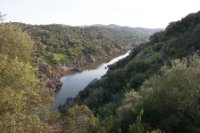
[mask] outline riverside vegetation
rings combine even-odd
[[[11,23],[19,27],[24,31],[28,33],[34,41],[34,49],[32,55],[38,63],[40,69],[40,75],[44,80],[48,86],[56,91],[58,91],[61,86],[61,84],[59,80],[62,75],[70,71],[81,71],[81,67],[83,67],[89,64],[100,63],[126,52],[134,47],[139,44],[148,41],[149,36],[160,29],[150,29],[138,28],[122,27],[115,25],[107,25],[109,26],[102,25],[98,25],[78,27],[74,27],[63,25],[56,24],[48,25],[31,25],[20,23]]]
[[[199,63],[200,59],[198,55],[198,51],[200,47],[200,12],[194,14],[190,14],[178,22],[171,22],[164,32],[162,31],[151,36],[149,42],[140,45],[134,49],[130,55],[126,58],[109,67],[108,73],[99,80],[95,81],[90,84],[82,91],[79,94],[76,98],[78,104],[87,105],[100,119],[100,123],[97,127],[95,132],[148,132],[158,128],[164,132],[180,132],[184,133],[193,132],[200,132],[200,123],[199,119],[200,115],[199,97],[200,99],[199,76]]]
[[[33,55],[39,58],[52,66],[58,64],[64,64],[68,66],[73,65],[78,67],[86,64],[90,62],[94,62],[96,60],[101,60],[103,61],[113,55],[115,56],[130,49],[139,44],[148,41],[149,36],[160,29],[150,29],[136,28],[122,27],[115,25],[110,25],[106,26],[102,25],[98,25],[78,27],[74,27],[62,25],[55,24],[49,25],[30,25],[19,23],[13,23],[19,26],[25,31],[34,39],[35,43],[36,50],[34,51]]]
[[[194,14],[190,14],[178,22],[172,22],[165,30],[151,36],[149,42],[141,44],[132,50],[131,54],[126,58],[109,67],[107,74],[100,79],[89,84],[74,100],[74,105],[66,109],[62,109],[61,113],[49,111],[49,104],[52,98],[51,96],[52,92],[47,88],[43,84],[39,78],[39,73],[37,70],[37,65],[33,62],[29,52],[34,42],[26,32],[15,25],[2,23],[0,25],[0,56],[1,60],[0,73],[1,77],[0,82],[0,93],[1,99],[0,103],[1,107],[0,112],[0,132],[56,132],[79,133],[122,133],[160,133],[165,132],[180,133],[196,133],[200,132],[200,90],[199,86],[200,64],[200,57],[198,51],[200,47],[200,11]],[[44,58],[44,54],[40,54],[35,58]],[[37,51],[40,47],[37,46],[33,53],[37,55]]]

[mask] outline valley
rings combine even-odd
[[[63,84],[61,89],[56,95],[55,101],[53,104],[53,110],[57,110],[59,106],[64,106],[64,103],[65,105],[67,99],[73,98],[81,91],[90,83],[95,81],[101,79],[102,76],[106,74],[107,71],[109,66],[126,57],[129,55],[130,51],[129,51],[124,54],[114,58],[113,59],[106,63],[106,62],[101,64],[95,68],[88,68],[84,70],[81,72],[71,74],[63,76],[61,79],[62,84]]]
[[[56,24],[48,25],[29,25],[21,23],[13,23],[14,25],[19,26],[22,30],[26,32],[31,36],[35,43],[34,46],[34,50],[32,54],[36,62],[38,62],[41,77],[46,83],[48,87],[52,88],[55,92],[59,91],[62,83],[58,80],[62,77],[61,76],[68,73],[79,72],[83,70],[88,66],[96,65],[96,66],[115,57],[120,55],[133,48],[141,43],[147,42],[149,37],[154,33],[162,29],[151,29],[139,28],[123,27],[115,25],[98,25],[74,27],[63,25]]]
[[[19,12],[15,9],[14,12],[22,13],[29,12],[29,14],[15,15],[20,21],[5,21],[6,16],[0,12],[0,129],[0,133],[200,133],[200,51],[200,11],[193,13],[187,15],[178,20],[172,19],[171,14],[173,10],[174,18],[180,11],[177,9],[183,8],[173,1],[173,5],[177,4],[175,10],[170,2],[149,2],[146,7],[142,4],[137,5],[137,9],[128,3],[111,0],[111,3],[105,1],[101,4],[107,8],[96,8],[100,5],[92,2],[84,1],[85,3],[71,1],[65,5],[61,5],[64,1],[57,2],[56,5],[60,5],[59,9],[54,5],[49,7],[52,1],[49,1],[44,4],[40,3],[31,10],[32,5],[25,8]],[[140,24],[144,26],[149,25],[156,27],[161,23],[164,28],[164,23],[170,18],[173,20],[164,29],[156,28],[129,27],[131,23],[135,26],[140,18]],[[41,15],[47,8],[51,8],[46,15],[36,21],[39,23],[33,23],[40,14],[34,15],[34,13],[42,9]],[[114,21],[123,25],[125,21],[129,26],[121,26],[113,24],[103,25]],[[85,7],[91,3],[93,4],[84,10],[79,10],[80,6]],[[93,16],[87,21],[86,13]],[[55,22],[61,22],[61,24],[51,23],[51,18]],[[83,16],[80,17],[75,11],[79,11]],[[56,8],[60,11],[59,14],[54,13]],[[20,3],[13,1],[10,3],[22,4],[26,1]],[[25,16],[24,22],[19,16]],[[153,13],[149,8],[156,9]],[[74,26],[67,25],[70,21]],[[96,24],[93,22],[102,22],[102,24]],[[60,9],[66,6],[68,4],[68,8]],[[130,13],[133,9],[138,11]],[[170,11],[167,5],[171,5]],[[83,26],[77,26],[80,22]],[[184,11],[188,9],[183,6]],[[115,14],[110,14],[113,10]],[[65,20],[60,20],[67,16]],[[95,17],[92,15],[94,10]],[[44,23],[47,19],[48,24]],[[100,19],[103,15],[104,19]],[[110,8],[112,6],[116,8]]]

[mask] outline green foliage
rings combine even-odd
[[[1,97],[0,104],[1,107],[0,112],[0,132],[52,132],[53,130],[51,126],[46,123],[46,119],[45,114],[48,114],[49,101],[51,101],[50,92],[40,81],[37,76],[37,70],[28,63],[29,59],[29,54],[32,43],[30,37],[15,26],[6,24],[0,24],[0,65],[0,99]]]
[[[162,133],[162,131],[158,129],[156,129],[152,131],[149,130],[151,130],[151,126],[150,128],[149,124],[142,122],[142,117],[144,112],[143,109],[141,109],[138,116],[137,117],[135,121],[132,125],[130,125],[129,129],[129,133]]]
[[[177,22],[170,24],[165,31],[157,33],[150,37],[150,42],[140,45],[133,50],[128,57],[109,67],[107,74],[101,78],[101,79],[90,84],[82,91],[81,91],[77,97],[79,103],[88,105],[103,121],[107,118],[106,113],[113,116],[110,122],[117,120],[118,121],[116,125],[124,132],[128,132],[128,125],[135,122],[136,126],[132,126],[133,130],[140,128],[143,133],[143,124],[147,124],[150,128],[149,132],[162,132],[159,130],[152,130],[158,128],[167,132],[189,132],[194,133],[199,132],[199,114],[200,106],[199,101],[200,97],[199,90],[199,56],[195,55],[192,57],[188,57],[200,49],[200,17],[199,19],[200,12],[190,15]],[[144,114],[139,125],[136,124],[136,115],[142,107],[144,110]],[[127,94],[133,87],[136,92],[130,92],[129,98],[124,98],[124,94]],[[126,102],[129,99],[134,99],[138,96],[139,97],[136,103]],[[175,60],[185,57],[189,59]],[[116,126],[112,126],[108,129],[112,129]],[[141,84],[143,89],[141,91]],[[152,76],[156,74],[158,76]]]
[[[76,105],[68,109],[62,117],[65,121],[63,127],[56,125],[61,117],[58,113],[49,113],[48,110],[49,101],[51,100],[50,93],[40,82],[37,77],[37,71],[28,63],[29,57],[29,50],[32,44],[30,37],[15,26],[8,24],[0,24],[0,99],[0,132],[51,132],[56,131],[60,128],[67,132],[80,133],[119,133],[123,132],[138,133],[161,133],[161,130],[168,132],[195,133],[200,132],[200,101],[200,89],[199,85],[200,81],[200,57],[196,54],[180,60],[180,58],[190,55],[200,49],[200,12],[188,15],[180,21],[171,23],[164,31],[157,33],[151,37],[149,42],[141,45],[134,49],[128,57],[111,66],[107,74],[100,80],[92,82],[86,89],[79,93],[76,99],[78,103],[89,105]],[[90,27],[68,27],[60,25],[47,25],[35,26],[19,24],[22,28],[30,34],[36,43],[33,55],[42,59],[51,64],[74,62],[78,59],[88,60],[88,55],[96,56],[100,55],[106,57],[114,52],[120,51],[131,47],[131,42],[135,44],[136,38],[143,41],[139,36],[134,36],[132,32],[128,29],[121,29],[114,26],[111,28],[94,26]],[[100,121],[97,120],[90,108],[99,116]],[[130,47],[123,48],[126,44]],[[55,123],[57,123],[53,126],[49,126]],[[135,91],[131,90],[133,87]],[[176,59],[172,61],[169,60]]]
[[[87,133],[89,129],[96,125],[97,121],[96,117],[94,117],[94,115],[92,111],[86,106],[80,106],[76,105],[71,108],[67,109],[66,114],[66,120],[65,129],[67,133]]]
[[[53,132],[53,129],[46,123],[45,123],[39,118],[37,114],[27,114],[19,112],[11,114],[9,113],[4,114],[4,116],[0,118],[0,128],[1,132],[5,133],[10,132],[14,133],[17,132]]]
[[[33,42],[28,34],[24,32],[17,26],[9,24],[5,24],[1,23],[0,26],[0,53],[8,56],[8,58],[13,59],[17,58],[20,61],[28,61],[30,56],[30,52],[33,45]]]
[[[86,98],[87,100],[86,104],[95,111],[100,110],[97,108],[101,108],[108,103],[112,103],[118,105],[121,99],[122,101],[123,94],[133,88],[138,91],[144,80],[149,78],[155,74],[158,73],[160,68],[164,65],[169,64],[170,60],[178,58],[186,57],[186,56],[190,55],[200,49],[200,39],[199,41],[200,35],[199,25],[200,23],[199,16],[199,12],[195,14],[188,17],[191,19],[186,18],[176,23],[177,27],[181,28],[181,26],[184,30],[181,29],[181,31],[171,28],[171,32],[169,34],[168,28],[164,31],[157,33],[150,37],[150,41],[144,44],[142,44],[135,48],[133,50],[128,57],[120,61],[115,64],[110,66],[107,73],[101,80],[97,81],[91,85],[89,85],[79,94],[78,98],[81,103],[85,103]],[[94,91],[99,92],[96,90],[100,90],[104,95],[99,100],[98,98],[99,103],[94,103],[96,100],[88,101],[92,95]],[[115,101],[117,96],[117,102]],[[95,106],[98,104],[100,106]]]
[[[105,59],[111,55],[118,54],[121,52],[131,48],[139,43],[145,42],[148,40],[149,34],[154,33],[156,30],[141,29],[139,32],[137,29],[131,28],[113,28],[101,26],[77,27],[73,27],[61,25],[30,25],[19,23],[14,23],[15,25],[19,25],[23,30],[28,32],[31,37],[33,38],[36,43],[35,48],[35,53],[34,55],[45,58],[46,62],[52,65],[56,63],[60,63],[62,62],[69,63],[76,62],[81,59],[82,61],[89,62],[91,56],[98,58],[103,58]],[[54,54],[55,60],[52,60],[48,55],[49,52],[51,52]],[[144,34],[147,32],[148,30],[148,34]]]
[[[67,60],[67,58],[66,54],[62,53],[53,53],[55,60],[58,62],[64,61],[66,58]]]
[[[199,119],[200,117],[200,106],[199,102],[200,96],[199,78],[200,72],[200,57],[196,54],[188,58],[184,58],[183,60],[175,60],[171,62],[171,67],[166,66],[162,67],[161,76],[157,76],[150,79],[145,82],[142,87],[141,93],[143,97],[145,114],[144,115],[146,120],[153,125],[157,125],[162,129],[168,132],[198,132],[200,131],[199,127],[200,123]]]
[[[146,133],[147,131],[147,130],[142,123],[142,118],[141,118],[143,114],[143,110],[141,110],[134,124],[130,126],[129,131],[129,133]]]
[[[108,116],[110,117],[107,117],[99,122],[98,125],[95,126],[91,132],[92,133],[122,133],[122,129],[121,129],[119,124],[120,124],[118,119],[112,116]]]
[[[133,90],[132,91],[125,93],[125,97],[122,102],[121,106],[117,109],[117,115],[122,121],[127,122],[132,122],[135,118],[138,111],[137,109],[138,107],[136,106],[140,105],[140,103],[142,99],[142,98],[138,93]]]
[[[162,130],[156,129],[150,132],[146,132],[149,133],[165,133],[161,131]]]
[[[17,60],[11,60],[7,58],[2,55],[0,55],[0,64],[1,62],[0,71],[0,95],[1,99],[0,104],[1,107],[0,112],[0,129],[4,132],[14,132],[27,131],[31,132],[36,131],[41,131],[49,129],[47,124],[43,123],[40,119],[37,114],[38,113],[47,109],[49,101],[50,101],[50,96],[49,98],[50,92],[42,85],[41,85],[40,81],[36,78],[34,70],[30,65],[22,62],[18,62]],[[40,110],[37,109],[40,108]]]

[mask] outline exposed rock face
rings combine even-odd
[[[41,61],[39,61],[38,64],[39,68],[40,78],[46,83],[47,87],[51,88],[56,92],[61,88],[62,84],[60,80],[61,75],[62,77],[61,72],[57,71],[57,72],[54,70],[48,65]]]
[[[131,49],[129,48],[123,48],[126,50],[119,51],[114,51],[116,50],[110,51],[110,53],[108,55],[104,54],[93,56],[95,55],[90,55],[87,57],[80,57],[80,59],[75,61],[71,63],[65,64],[58,64],[54,67],[51,66],[47,64],[42,61],[39,61],[37,62],[39,69],[40,78],[46,83],[47,87],[51,88],[52,89],[56,92],[60,91],[59,90],[62,86],[62,84],[60,80],[61,76],[63,76],[67,72],[71,70],[73,71],[80,72],[82,71],[81,67],[86,65],[89,63],[93,63],[97,61],[105,61],[109,59],[111,59],[116,56],[123,53],[124,52],[128,50],[126,49]]]

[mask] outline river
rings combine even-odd
[[[114,58],[110,61],[107,63],[103,63],[94,69],[87,69],[81,72],[78,72],[74,74],[64,76],[60,79],[63,84],[61,88],[57,94],[56,95],[55,100],[53,104],[53,109],[57,109],[58,106],[64,104],[67,98],[71,97],[75,97],[79,92],[80,91],[84,89],[91,81],[95,79],[99,79],[104,75],[105,75],[108,69],[108,67],[106,66],[113,64],[122,59],[126,57],[130,54],[130,51],[128,51],[128,52],[120,56]]]

